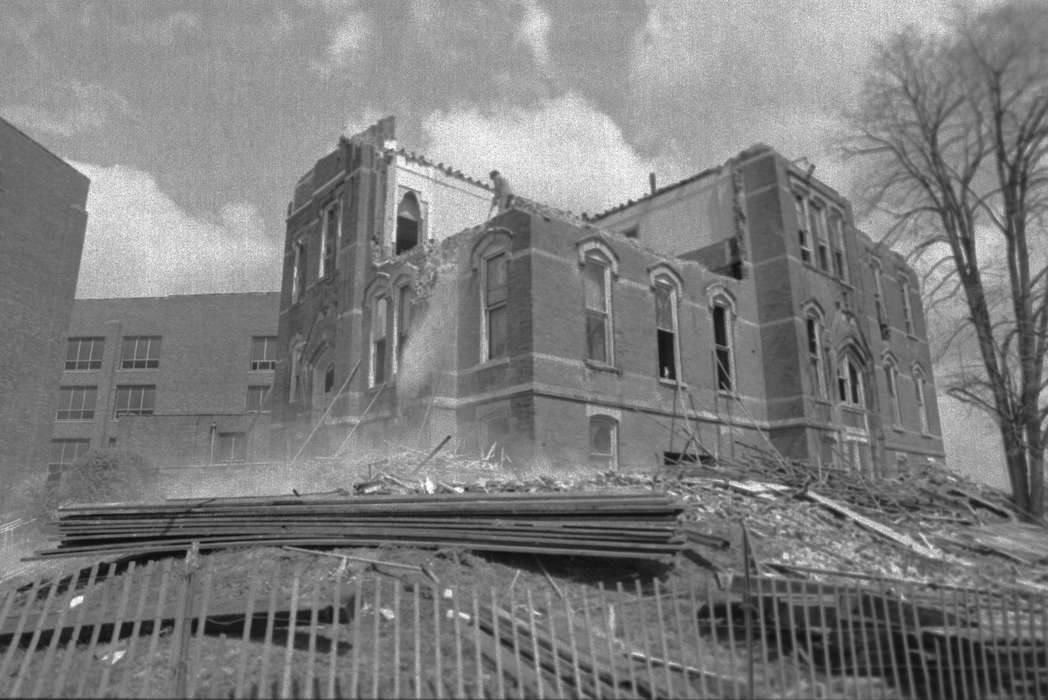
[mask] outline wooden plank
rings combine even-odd
[[[920,544],[911,537],[860,514],[840,503],[809,490],[803,494],[809,499],[851,520],[862,527],[907,548],[924,557],[935,560],[942,560],[942,554],[938,551]]]

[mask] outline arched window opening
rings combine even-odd
[[[409,192],[402,198],[397,210],[397,215],[395,249],[397,255],[412,249],[418,245],[422,219],[420,206],[415,193]]]
[[[898,374],[896,364],[891,358],[886,358],[884,365],[885,381],[891,406],[892,416],[892,425],[898,427],[902,425],[900,399],[898,388]]]
[[[584,299],[586,320],[586,359],[606,364],[613,364],[613,351],[611,343],[611,299],[610,288],[611,270],[609,262],[599,253],[591,252],[585,256],[583,268]]]
[[[714,359],[718,390],[730,392],[734,389],[734,375],[732,345],[733,345],[732,330],[731,310],[726,301],[721,298],[714,301],[712,310],[714,337]]]
[[[386,340],[388,309],[388,299],[385,295],[375,298],[372,308],[370,331],[370,368],[369,385],[373,387],[385,383],[386,351],[387,342]]]
[[[618,461],[617,438],[617,423],[614,419],[604,416],[591,416],[589,422],[589,465],[610,469],[617,468]]]
[[[810,310],[806,317],[806,335],[808,355],[808,364],[812,389],[817,397],[823,399],[828,398],[827,393],[823,344],[823,323],[819,314],[814,310]]]
[[[664,379],[673,380],[678,379],[677,326],[677,292],[675,286],[667,281],[661,279],[656,281],[654,289],[658,363],[657,369],[660,377]]]
[[[863,369],[857,358],[851,352],[847,352],[839,359],[837,376],[838,388],[838,398],[842,403],[858,407],[865,407],[865,390],[863,378]]]
[[[913,373],[914,388],[920,427],[922,434],[928,434],[931,421],[928,413],[929,407],[926,395],[926,381],[923,372],[920,367],[915,367]]]

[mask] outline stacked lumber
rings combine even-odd
[[[201,550],[263,545],[279,546],[350,547],[392,545],[428,548],[454,547],[487,551],[660,560],[678,553],[685,543],[679,523],[683,508],[671,495],[648,492],[605,494],[551,493],[537,494],[448,494],[352,497],[263,497],[200,499],[164,502],[75,505],[60,508],[49,530],[59,539],[56,547],[37,552],[38,557],[129,554],[186,549],[197,541]]]

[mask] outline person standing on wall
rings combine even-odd
[[[492,211],[496,210],[500,214],[508,210],[513,198],[513,191],[507,179],[500,174],[498,170],[492,170],[490,174],[494,189],[494,193],[491,205],[489,209],[488,218],[490,218]]]

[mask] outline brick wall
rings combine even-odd
[[[89,180],[6,121],[0,119],[0,326],[0,396],[0,483],[9,484],[40,466],[48,453],[54,394],[65,349],[63,341],[75,291],[86,222],[85,209]],[[7,489],[0,488],[0,512],[3,508]]]

